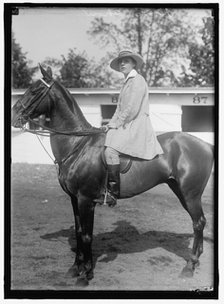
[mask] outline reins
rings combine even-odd
[[[91,129],[79,131],[69,131],[71,132],[65,131],[60,131],[52,129],[37,122],[32,119],[28,118],[28,121],[33,123],[39,127],[40,127],[44,130],[31,130],[27,128],[23,128],[24,131],[27,132],[34,134],[37,136],[38,140],[45,151],[54,163],[55,165],[57,164],[59,165],[63,163],[71,156],[81,148],[83,147],[86,142],[85,138],[88,138],[84,136],[96,135],[97,134],[106,132],[103,129],[97,128],[92,127]],[[51,156],[50,154],[44,146],[40,139],[39,139],[38,135],[42,136],[51,137],[49,136],[53,134],[54,136],[55,134],[81,136],[79,137],[83,136],[85,137],[83,139],[74,150],[73,150],[65,157],[60,161],[54,160]]]
[[[101,133],[105,133],[105,131],[104,129],[92,127],[90,128],[89,129],[76,131],[77,130],[65,131],[67,130],[62,131],[53,129],[41,124],[30,118],[26,119],[30,122],[31,122],[37,126],[42,128],[44,130],[36,130],[24,129],[28,132],[45,136],[49,136],[49,134],[55,134],[66,135],[85,136],[93,135]]]

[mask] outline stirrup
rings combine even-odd
[[[102,193],[100,197],[94,199],[93,201],[96,203],[101,204],[99,205],[104,205],[105,197],[105,193]]]
[[[114,207],[117,203],[117,199],[107,190],[109,189],[105,189],[105,192],[101,194],[102,195],[98,198],[94,199],[95,204],[96,203],[99,203],[101,205],[108,205],[110,207]]]
[[[113,194],[109,192],[107,188],[106,190],[104,200],[104,201],[103,205],[107,205],[106,204],[110,207],[114,207],[117,203],[117,199],[112,195]]]

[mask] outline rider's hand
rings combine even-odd
[[[109,126],[107,125],[102,126],[101,128],[105,133],[108,132],[109,128]]]
[[[110,128],[111,129],[115,129],[117,128],[113,125],[108,124],[101,127],[101,128],[104,132],[108,132]]]

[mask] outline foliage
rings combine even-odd
[[[32,77],[37,69],[29,66],[30,62],[26,59],[26,53],[23,53],[20,44],[16,42],[16,40],[13,33],[12,38],[12,87],[16,89],[17,88],[26,88],[30,85],[32,81]]]
[[[70,49],[66,59],[66,57],[62,55],[62,65],[60,71],[60,80],[63,85],[67,87],[77,87],[75,88],[84,87],[82,88],[88,87],[87,76],[89,76],[88,59],[87,61],[86,55],[85,53],[81,54],[77,54],[76,50]]]
[[[194,43],[189,43],[189,56],[191,61],[190,64],[190,68],[192,72],[191,74],[183,70],[182,79],[182,85],[185,86],[193,85],[200,86],[212,86],[214,83],[214,20],[210,17],[203,19],[204,26],[200,32],[202,36],[203,43],[201,45]]]
[[[74,49],[70,49],[66,56],[62,56],[61,60],[54,58],[47,58],[41,63],[45,66],[51,66],[55,79],[59,80],[65,87],[80,88],[94,87],[97,88],[113,88],[114,84],[118,84],[120,82],[119,77],[110,70],[108,66],[109,59],[107,57],[103,58],[98,62],[93,59],[89,59],[85,52],[81,53]]]
[[[130,49],[142,55],[146,64],[142,68],[141,72],[150,86],[181,86],[182,82],[187,85],[186,78],[190,78],[191,73],[195,73],[195,70],[199,68],[206,70],[205,66],[208,64],[207,59],[207,55],[203,52],[203,63],[201,60],[201,68],[195,65],[196,58],[194,59],[194,50],[198,45],[198,41],[200,37],[200,27],[196,22],[192,22],[192,11],[187,9],[183,10],[173,9],[151,9],[133,8],[120,11],[121,19],[116,22],[106,21],[102,18],[95,18],[88,33],[103,47],[113,48],[113,52],[111,52],[111,58],[115,56],[123,49]],[[212,28],[210,22],[208,27],[207,25],[204,35],[204,48],[212,45],[208,41],[209,34]],[[197,75],[193,80],[187,83],[195,86]],[[210,59],[213,60],[213,52],[211,47],[210,52]],[[187,75],[183,74],[183,70],[187,71]],[[177,76],[182,73],[182,78]],[[189,68],[193,70],[188,72]]]
[[[88,81],[90,86],[92,87],[101,88],[120,88],[121,86],[121,79],[124,77],[118,77],[117,73],[113,72],[109,67],[109,58],[108,55],[107,55],[98,62],[93,61],[95,60],[91,60],[90,67],[91,73],[91,77],[89,77]]]
[[[63,55],[61,59],[50,58],[46,58],[43,63],[52,67],[55,78],[62,82],[63,85],[67,87],[85,88],[89,87],[108,88],[120,88],[122,75],[114,71],[109,68],[109,63],[122,49],[130,49],[142,55],[145,62],[140,72],[145,78],[149,86],[167,86],[171,87],[184,86],[209,86],[214,84],[214,22],[213,18],[208,11],[198,16],[189,9],[156,9],[140,8],[112,9],[110,10],[115,13],[115,17],[105,19],[102,17],[94,19],[88,32],[92,39],[94,39],[100,46],[106,50],[106,55],[97,62],[93,59],[88,57],[85,52],[80,53],[77,49],[69,49],[67,55]],[[31,68],[20,46],[13,36],[12,45],[12,64],[13,88],[24,88],[28,87],[37,68]]]

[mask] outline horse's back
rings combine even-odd
[[[196,158],[201,157],[207,157],[213,159],[214,146],[206,142],[199,138],[184,132],[169,132],[160,135],[157,137],[162,146],[166,151],[166,149],[167,143],[169,147],[170,150],[170,147],[168,143],[175,145],[176,144],[179,148],[183,150],[188,151],[188,153],[195,156]]]
[[[163,149],[165,156],[169,154],[171,156],[176,156],[178,155],[177,150],[180,152],[184,151],[186,154],[190,155],[195,159],[207,158],[207,160],[211,160],[213,163],[213,160],[214,146],[194,136],[184,132],[169,132],[158,135],[157,137]]]

